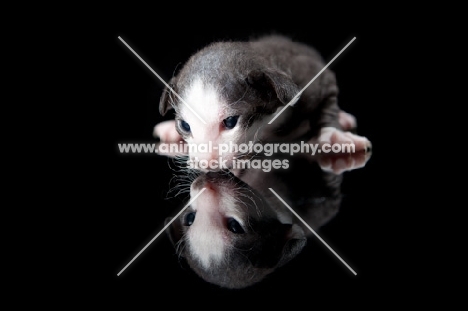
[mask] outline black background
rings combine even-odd
[[[406,88],[406,76],[396,79],[399,72],[405,68],[414,51],[411,47],[414,42],[402,25],[408,16],[402,11],[397,14],[381,9],[358,8],[319,8],[307,9],[297,4],[272,8],[230,10],[230,6],[210,12],[203,9],[212,5],[202,4],[192,10],[180,3],[180,7],[154,7],[128,12],[123,8],[93,16],[92,23],[83,18],[80,25],[89,26],[72,46],[77,71],[81,72],[79,88],[83,91],[73,108],[77,121],[74,133],[74,146],[83,143],[87,148],[73,152],[80,160],[70,163],[80,180],[73,192],[73,200],[79,207],[80,233],[74,233],[76,240],[69,258],[73,260],[74,275],[65,277],[71,293],[78,294],[78,302],[93,298],[105,305],[126,301],[145,304],[149,308],[163,308],[161,302],[187,307],[204,306],[225,307],[237,302],[240,306],[282,304],[286,307],[330,305],[356,306],[373,305],[375,299],[381,303],[402,303],[404,297],[415,301],[414,288],[425,283],[424,257],[419,256],[418,232],[414,231],[413,214],[419,208],[412,198],[410,177],[402,177],[401,163],[407,147],[404,140],[397,140],[409,118],[410,106],[403,113],[398,101],[402,99],[401,90]],[[163,233],[120,276],[116,275],[162,228],[166,217],[175,215],[181,208],[181,197],[167,195],[174,166],[169,159],[154,155],[123,155],[118,152],[117,143],[154,142],[152,131],[154,125],[163,120],[157,111],[163,84],[128,49],[117,37],[122,38],[167,82],[177,67],[181,66],[190,55],[214,40],[243,40],[252,35],[277,32],[314,46],[328,63],[354,36],[355,41],[328,67],[336,73],[340,90],[339,105],[357,117],[358,133],[370,139],[373,145],[373,155],[364,168],[345,173],[342,187],[345,197],[339,214],[319,232],[322,238],[358,273],[355,277],[320,241],[312,238],[304,251],[293,262],[274,273],[258,285],[242,290],[225,290],[206,283],[180,266],[168,239]]]

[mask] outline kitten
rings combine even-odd
[[[189,149],[187,156],[190,160],[225,161],[229,167],[208,168],[196,167],[198,176],[190,184],[190,197],[194,197],[204,190],[185,212],[167,228],[167,232],[179,255],[198,275],[208,282],[229,288],[241,288],[253,285],[297,256],[305,246],[308,236],[312,234],[268,188],[273,189],[295,209],[314,230],[328,222],[338,211],[341,200],[340,190],[341,172],[363,167],[369,158],[370,140],[351,132],[356,128],[356,118],[340,109],[337,103],[338,90],[334,74],[327,68],[301,93],[302,88],[326,66],[323,60],[314,48],[274,34],[245,42],[215,42],[195,53],[169,82],[160,99],[160,113],[164,115],[174,108],[175,120],[165,121],[155,126],[153,134],[163,142],[214,146],[209,152]],[[354,143],[356,153],[317,156],[303,155],[288,156],[275,154],[274,159],[288,160],[288,169],[276,169],[268,171],[260,169],[240,169],[231,165],[234,159],[245,158],[252,159],[262,157],[255,154],[246,155],[232,150],[221,154],[219,146],[252,142],[265,142]],[[272,123],[268,124],[283,108],[293,101]],[[307,183],[303,183],[298,176],[307,176]],[[178,155],[185,155],[185,150],[179,150]]]
[[[225,171],[202,173],[192,181],[190,188],[190,198],[200,194],[178,219],[174,220],[168,228],[167,233],[179,256],[198,275],[206,281],[227,288],[244,288],[259,282],[274,271],[289,262],[301,252],[312,233],[268,188],[272,189],[277,193],[316,231],[337,214],[341,201],[341,187],[342,175],[322,170],[318,161],[323,161],[325,157],[295,156],[288,170],[272,170],[268,172],[256,169],[249,169],[233,172]],[[362,167],[369,158],[357,159],[362,156],[355,154],[355,162],[364,161],[355,167]],[[308,183],[302,182],[305,175]],[[172,219],[167,217],[166,224]]]
[[[316,76],[325,65],[320,55],[311,47],[279,35],[270,35],[246,42],[215,42],[200,50],[191,57],[176,76],[169,81],[170,89],[166,87],[160,99],[160,112],[163,116],[171,109],[175,109],[175,120],[163,122],[155,126],[154,135],[164,142],[182,142],[198,145],[213,146],[210,151],[189,150],[189,159],[196,161],[215,161],[227,164],[227,169],[238,154],[235,149],[221,154],[219,146],[231,143],[238,144],[250,142],[286,141],[315,138],[319,141],[331,143],[338,142],[353,142],[357,151],[370,150],[371,144],[367,138],[348,132],[356,126],[355,117],[339,109],[337,102],[338,90],[334,74],[327,68],[313,83],[300,94],[301,89]],[[271,124],[267,124],[291,101],[295,103],[286,108]]]

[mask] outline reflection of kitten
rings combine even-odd
[[[312,234],[268,189],[270,187],[283,197],[314,230],[323,225],[337,213],[341,199],[340,192],[341,176],[322,171],[316,163],[303,159],[294,161],[291,170],[276,171],[268,173],[252,169],[243,172],[242,177],[246,183],[229,172],[216,172],[202,173],[192,182],[190,194],[194,198],[204,187],[205,189],[186,211],[166,230],[178,253],[198,275],[207,281],[228,288],[241,288],[249,286],[260,281],[277,268],[282,266],[299,254],[305,245],[307,236]],[[307,183],[302,182],[294,172],[299,172],[307,176]]]
[[[325,65],[319,54],[310,47],[281,36],[268,36],[247,42],[216,42],[202,49],[191,57],[178,74],[168,83],[179,97],[166,87],[160,101],[160,111],[164,116],[170,109],[175,109],[175,120],[157,124],[154,130],[154,135],[160,138],[162,142],[177,142],[181,140],[193,144],[213,145],[211,152],[190,151],[189,158],[208,161],[215,160],[219,161],[220,155],[217,146],[231,143],[239,144],[251,141],[287,141],[305,139],[316,136],[323,141],[332,143],[338,141],[353,142],[356,146],[356,150],[363,150],[370,147],[370,143],[366,138],[346,132],[355,125],[355,119],[350,115],[340,111],[337,102],[338,90],[334,74],[326,68],[300,95],[299,93],[321,70]],[[227,152],[221,156],[229,165],[237,154],[233,152]],[[267,124],[276,114],[290,102],[294,103],[280,114],[272,124]],[[327,128],[326,133],[320,130]]]

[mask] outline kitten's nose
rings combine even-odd
[[[191,189],[194,190],[198,191],[204,188],[212,192],[216,192],[217,190],[217,186],[215,185],[219,184],[221,178],[219,174],[221,173],[213,172],[209,172],[202,174],[199,176],[193,181],[191,185]]]

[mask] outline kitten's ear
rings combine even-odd
[[[284,225],[289,227],[287,231],[286,239],[287,239],[285,244],[283,248],[282,254],[277,266],[280,267],[287,263],[299,254],[302,250],[306,244],[307,239],[303,230],[299,225],[295,224],[291,225]]]
[[[250,86],[259,91],[270,98],[267,99],[271,99],[271,96],[273,93],[282,105],[288,104],[293,98],[296,102],[298,98],[299,89],[296,83],[285,73],[281,71],[272,69],[266,69],[262,70],[254,70],[249,73],[246,79],[246,81]]]
[[[166,233],[168,236],[173,246],[174,246],[179,242],[183,235],[182,225],[178,219],[175,219],[167,229],[166,227]],[[167,217],[164,224],[167,225],[172,219],[172,217]]]
[[[163,116],[170,110],[174,108],[172,105],[173,105],[175,96],[173,92],[177,92],[176,88],[175,77],[172,77],[168,84],[171,89],[170,89],[166,86],[163,90],[163,92],[160,99],[159,106],[159,111],[162,116]]]

